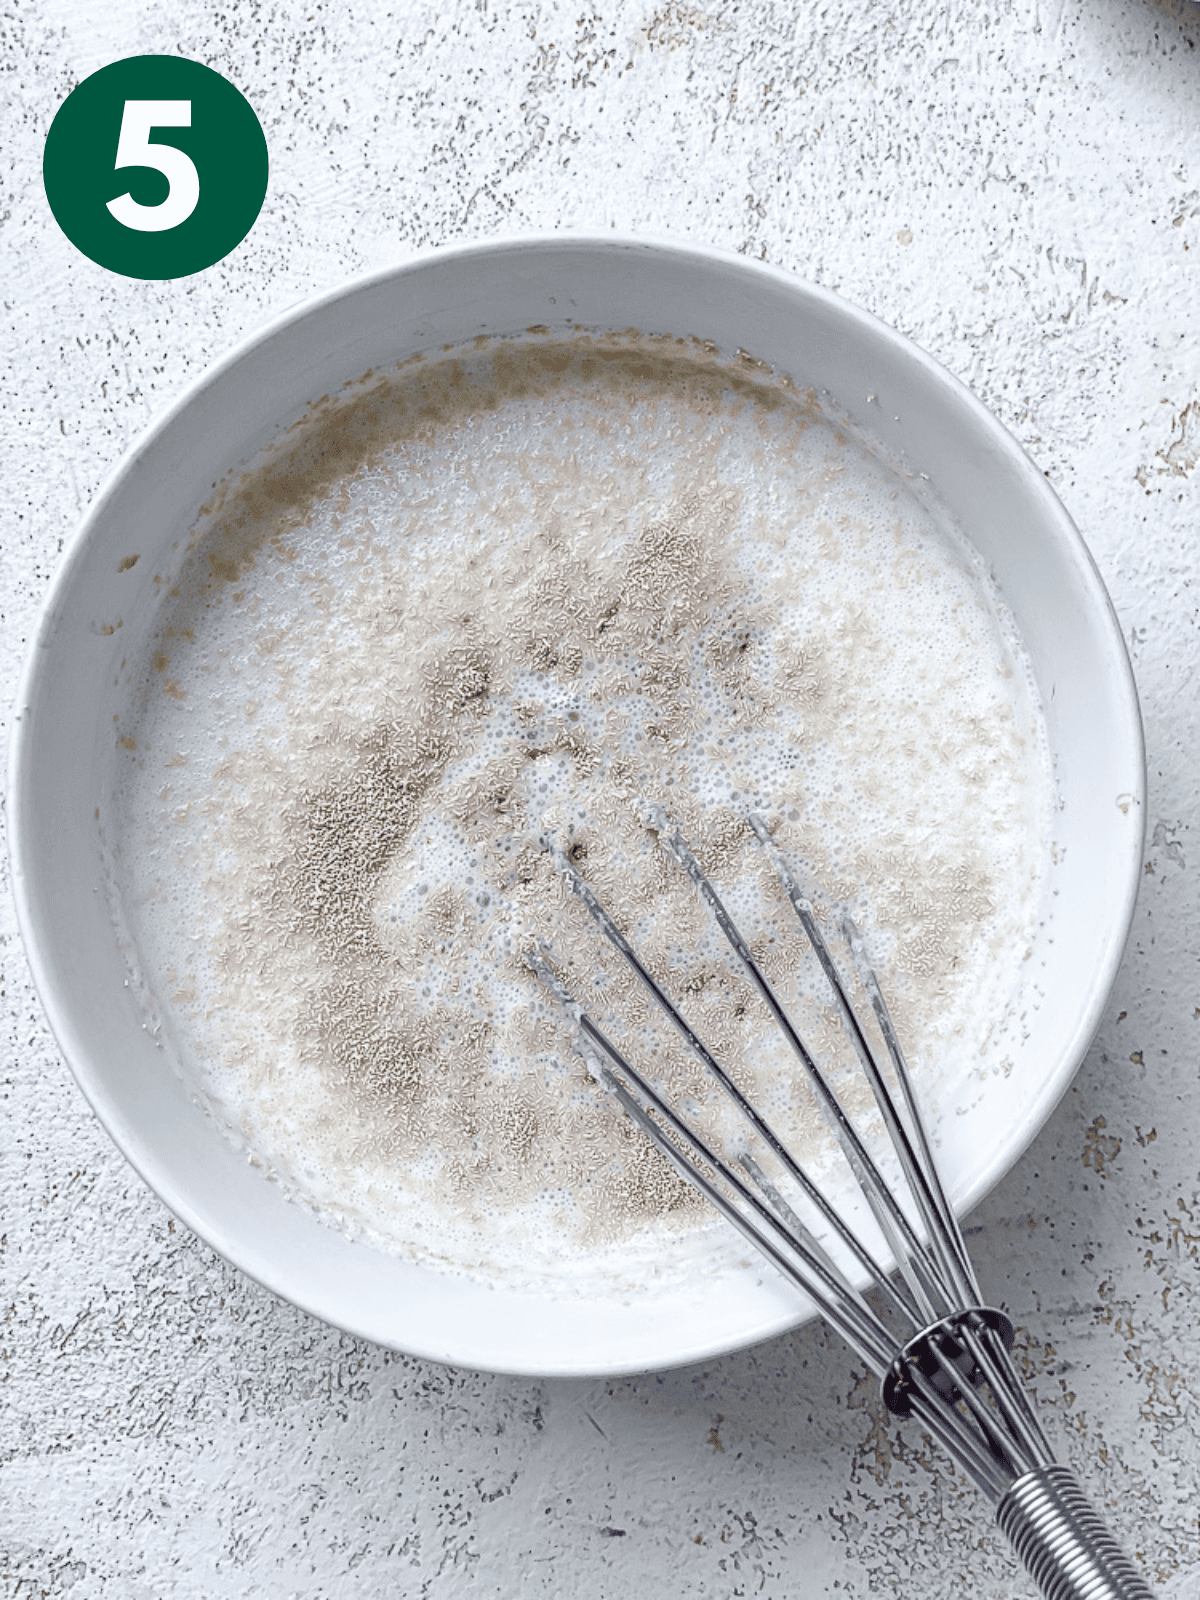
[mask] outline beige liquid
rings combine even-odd
[[[872,942],[907,1040],[943,1099],[992,1056],[1033,935],[1047,843],[1050,786],[1040,714],[1012,622],[974,557],[932,505],[784,382],[691,343],[620,337],[500,343],[407,367],[323,404],[204,511],[150,652],[141,694],[122,727],[116,894],[177,1061],[231,1132],[301,1201],[392,1250],[510,1281],[602,1273],[708,1226],[698,1203],[596,1087],[574,1051],[572,1030],[527,970],[522,952],[539,939],[574,993],[679,1091],[703,1100],[704,1088],[536,843],[551,829],[715,1051],[805,1149],[814,1146],[813,1111],[770,1027],[733,972],[693,894],[644,824],[644,802],[660,803],[680,824],[820,1049],[832,1048],[837,1029],[811,978],[797,969],[793,917],[743,819],[749,805],[768,814],[780,844],[827,900],[852,903]]]

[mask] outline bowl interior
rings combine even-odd
[[[216,482],[253,456],[318,397],[417,352],[548,323],[700,336],[729,353],[747,349],[823,395],[887,456],[926,476],[997,579],[1032,659],[1046,717],[1058,795],[1050,927],[1037,952],[1036,988],[1054,1001],[1036,1008],[1010,1070],[983,1081],[942,1142],[946,1184],[958,1207],[974,1203],[1024,1150],[1069,1082],[1093,1034],[1126,941],[1141,861],[1144,762],[1136,698],[1121,635],[1103,587],[1078,534],[1042,475],[969,392],[903,338],[840,300],[779,271],[718,252],[653,240],[564,236],[460,248],[363,280],[281,319],[200,380],[127,457],[95,505],[57,576],[22,683],[11,761],[12,856],[18,907],[37,984],[67,1059],[118,1145],[174,1212],[225,1256],[276,1292],[357,1335],[460,1366],[545,1374],[617,1373],[693,1361],[771,1335],[810,1314],[793,1291],[759,1268],[625,1300],[518,1293],[423,1268],[349,1240],[283,1197],[222,1134],[165,1061],[130,987],[126,957],[108,911],[97,809],[105,798],[121,663],[152,625],[160,579]]]

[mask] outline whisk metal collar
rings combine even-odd
[[[956,1404],[963,1396],[965,1388],[977,1389],[985,1377],[964,1336],[965,1329],[977,1332],[986,1329],[997,1336],[1006,1350],[1011,1350],[1014,1342],[1014,1328],[1009,1318],[1000,1309],[984,1306],[972,1306],[932,1324],[907,1342],[895,1356],[881,1384],[881,1395],[889,1410],[899,1418],[912,1415],[913,1373],[917,1370],[929,1379],[940,1396],[950,1404]],[[960,1374],[955,1379],[947,1373],[947,1363]]]

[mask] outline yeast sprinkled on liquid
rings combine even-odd
[[[682,1239],[708,1225],[689,1193],[600,1092],[571,1048],[571,1030],[524,965],[523,950],[539,939],[577,997],[622,1019],[615,1031],[632,1048],[649,1049],[678,1091],[704,1094],[693,1065],[653,1028],[643,999],[565,888],[537,838],[551,829],[715,1050],[801,1142],[813,1140],[810,1109],[768,1022],[731,972],[705,916],[644,823],[649,802],[679,822],[821,1048],[840,1034],[779,935],[791,916],[743,816],[753,806],[825,896],[849,901],[874,938],[912,1054],[938,1060],[947,1084],[988,1066],[988,1025],[1012,1004],[1033,930],[1048,843],[1049,778],[1040,715],[1018,639],[984,572],[934,507],[784,381],[681,341],[580,337],[507,342],[410,365],[325,402],[205,510],[148,655],[138,703],[123,726],[118,895],[148,983],[170,1019],[181,1070],[201,1084],[234,1136],[326,1217],[410,1255],[510,1277],[596,1273],[666,1227]]]

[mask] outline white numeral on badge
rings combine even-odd
[[[153,127],[191,127],[191,100],[125,100],[114,169],[146,166],[162,172],[168,180],[169,190],[165,199],[155,207],[139,204],[128,191],[107,204],[107,208],[118,222],[139,232],[162,232],[176,227],[190,216],[198,203],[200,187],[197,169],[188,155],[172,145],[150,142],[150,133]]]

